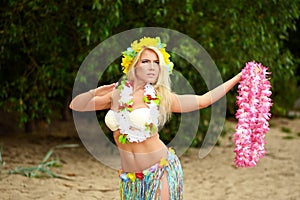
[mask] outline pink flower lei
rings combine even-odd
[[[270,97],[272,93],[270,90],[271,86],[269,81],[266,76],[271,73],[267,71],[267,67],[265,67],[261,64],[253,61],[252,62],[248,62],[242,71],[242,77],[239,83],[238,90],[238,96],[236,97],[236,101],[238,108],[236,115],[238,122],[236,127],[236,131],[234,135],[235,149],[234,148],[235,158],[234,162],[237,167],[253,167],[256,165],[260,158],[264,157],[266,152],[264,147],[265,143],[264,139],[266,133],[269,129],[269,120],[271,116],[270,109],[272,105]]]

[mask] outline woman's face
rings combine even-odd
[[[143,51],[138,62],[137,63],[135,67],[135,72],[137,80],[137,81],[141,82],[150,83],[154,83],[156,82],[159,75],[160,68],[159,64],[159,60],[157,55],[154,51],[147,49]]]

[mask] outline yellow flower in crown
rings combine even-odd
[[[133,60],[136,56],[142,49],[144,47],[145,47],[149,46],[158,48],[161,53],[162,53],[165,63],[166,63],[169,74],[171,74],[173,69],[174,65],[170,60],[170,54],[165,50],[166,44],[162,43],[159,37],[153,38],[147,37],[143,37],[145,38],[141,38],[139,42],[137,40],[132,43],[131,45],[126,51],[122,52],[123,57],[122,58],[122,64],[121,62],[122,69],[125,74],[127,74],[130,66],[131,65]]]

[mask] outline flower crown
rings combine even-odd
[[[126,51],[122,52],[122,64],[121,62],[122,69],[125,74],[127,74],[130,66],[131,65],[133,60],[136,56],[142,49],[143,47],[147,47],[149,46],[159,48],[157,49],[161,52],[165,62],[166,63],[169,74],[171,74],[173,69],[174,64],[170,61],[170,54],[166,52],[165,48],[166,46],[166,44],[162,43],[159,37],[153,38],[147,37],[143,37],[145,38],[141,38],[139,42],[136,39],[132,44],[131,42],[131,47],[128,47]]]

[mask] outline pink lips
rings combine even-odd
[[[147,76],[154,77],[155,77],[155,74],[153,73],[148,73]]]

